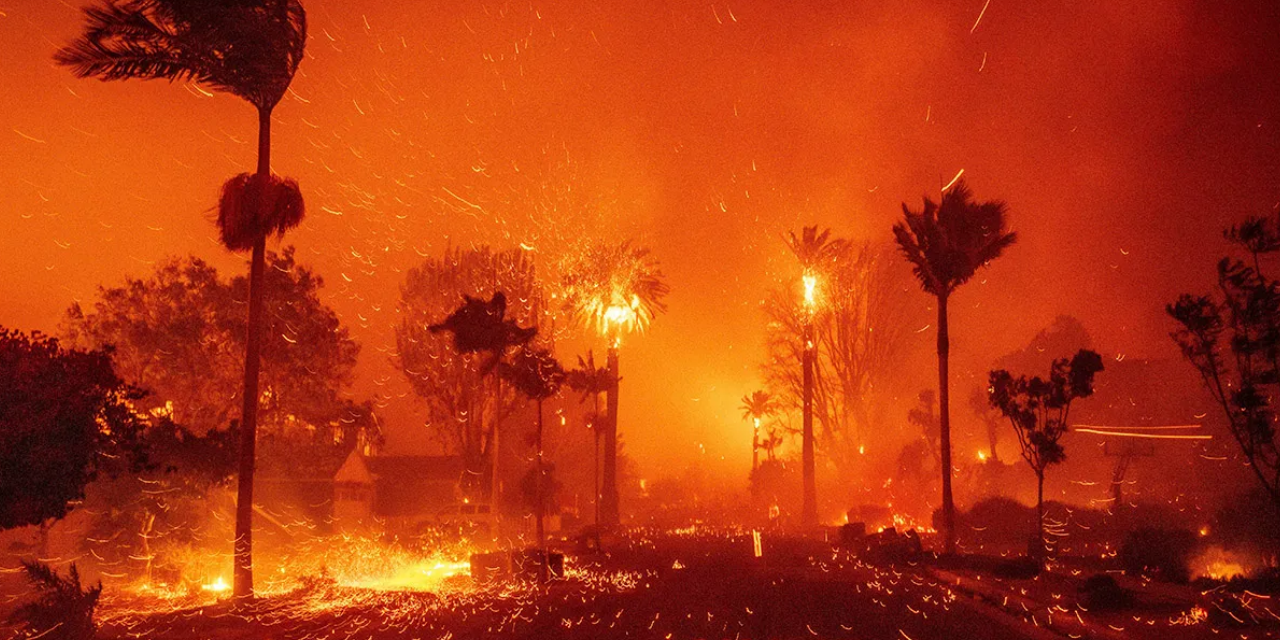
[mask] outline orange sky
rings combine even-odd
[[[881,3],[836,1],[437,3],[306,0],[312,27],[307,59],[275,118],[274,169],[300,179],[309,207],[307,222],[286,238],[328,281],[324,295],[364,345],[358,393],[385,393],[393,447],[414,446],[414,401],[388,357],[402,272],[450,244],[528,245],[545,260],[577,240],[625,235],[654,248],[672,287],[669,312],[625,346],[622,431],[641,467],[677,469],[700,450],[739,473],[749,465],[749,434],[737,410],[738,398],[759,385],[762,291],[788,268],[781,232],[816,222],[853,237],[885,237],[904,199],[914,205],[962,169],[979,197],[1007,199],[1021,242],[959,294],[951,308],[958,384],[1025,342],[1061,312],[1080,318],[1106,353],[1174,357],[1162,306],[1184,290],[1205,290],[1222,247],[1220,228],[1244,215],[1266,213],[1276,202],[1280,51],[1273,46],[1280,10],[1271,2],[1086,3],[990,1],[962,0]],[[246,103],[179,84],[81,81],[51,63],[52,52],[79,29],[78,1],[0,0],[0,39],[8,45],[0,66],[0,238],[0,325],[54,331],[65,307],[170,255],[194,253],[225,270],[241,269],[242,260],[220,248],[208,213],[222,180],[253,167],[255,119]],[[931,360],[922,357],[902,373],[929,384]]]

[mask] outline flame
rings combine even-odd
[[[807,309],[812,310],[816,303],[816,299],[817,277],[811,274],[806,274],[803,276],[804,296],[804,304]]]
[[[201,590],[216,593],[221,593],[229,590],[230,586],[225,581],[223,577],[219,576],[214,582],[201,585]]]
[[[347,582],[345,586],[383,591],[437,591],[452,577],[470,577],[470,564],[466,561],[425,560],[416,564],[402,567],[388,576]]]
[[[1192,578],[1207,578],[1215,580],[1224,581],[1239,577],[1244,577],[1250,574],[1252,564],[1249,559],[1240,554],[1231,552],[1216,546],[1212,546],[1191,562],[1191,568]]]

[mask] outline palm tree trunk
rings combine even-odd
[[[805,323],[803,333],[803,400],[802,404],[803,422],[802,445],[802,467],[803,485],[802,524],[807,527],[817,526],[818,522],[816,503],[815,454],[813,426],[813,410],[814,356],[812,323]]]
[[[254,481],[257,416],[259,396],[260,345],[263,299],[263,285],[265,265],[265,237],[258,240],[253,247],[249,283],[249,308],[243,390],[242,418],[240,428],[238,488],[234,546],[233,595],[237,598],[253,598],[252,543],[252,513]],[[270,110],[259,110],[259,139],[257,175],[270,176]]]
[[[754,472],[758,467],[758,451],[759,447],[758,430],[758,426],[754,426],[753,430],[752,453],[752,471]]]
[[[539,574],[539,583],[546,583],[548,579],[548,560],[545,539],[544,519],[545,511],[544,484],[543,429],[543,422],[542,399],[538,398],[536,405],[538,414],[536,442],[536,469],[535,482],[536,504],[536,529],[537,547],[540,559]]]
[[[619,368],[617,347],[610,346],[607,353],[607,367],[609,374],[609,384],[606,401],[608,418],[605,422],[602,489],[601,494],[601,525],[606,528],[616,527],[620,523],[619,502],[619,494],[617,484],[617,470],[618,392],[619,388],[618,375]]]
[[[938,295],[938,322],[937,349],[939,364],[940,445],[940,456],[942,471],[942,497],[944,548],[945,554],[954,554],[956,549],[955,518],[952,486],[951,437],[949,415],[949,340],[947,316],[947,295]]]
[[[500,447],[500,422],[495,415],[490,442],[490,480],[489,511],[495,527],[494,534],[498,533],[497,528],[500,523],[498,519],[499,510],[500,484],[499,464],[501,452]],[[498,379],[495,398],[501,398],[503,393],[502,380]]]

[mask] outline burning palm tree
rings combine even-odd
[[[830,238],[830,229],[819,231],[817,226],[804,227],[801,235],[797,237],[793,231],[787,236],[788,245],[800,264],[802,271],[804,314],[802,329],[803,354],[802,359],[803,377],[802,424],[802,465],[803,487],[802,521],[807,526],[815,526],[818,522],[816,495],[815,447],[813,425],[813,395],[816,348],[813,326],[813,318],[818,306],[819,280],[823,273],[831,268],[845,247],[845,241]]]
[[[753,429],[752,450],[752,468],[753,472],[758,466],[758,451],[760,447],[760,428],[764,419],[773,415],[776,409],[773,397],[767,391],[757,390],[743,397],[740,408],[743,412],[743,420],[751,420]]]
[[[616,245],[599,245],[591,247],[568,262],[563,280],[565,305],[571,317],[589,330],[595,330],[608,341],[607,369],[611,383],[607,393],[607,417],[604,434],[605,440],[601,516],[602,525],[608,527],[619,524],[617,468],[618,353],[623,333],[642,332],[658,313],[666,310],[663,300],[670,290],[657,262],[646,249],[624,242]]]
[[[947,305],[950,295],[973,276],[978,269],[998,257],[1016,241],[1016,233],[1007,231],[1006,206],[1002,201],[975,202],[966,184],[961,180],[943,192],[940,205],[925,197],[922,211],[914,212],[904,203],[904,220],[894,225],[893,229],[899,248],[910,263],[924,291],[937,298],[937,349],[939,368],[940,451],[942,472],[943,530],[946,554],[955,552],[955,520],[951,481],[951,451],[948,373],[949,343]]]
[[[262,316],[265,243],[268,234],[282,234],[300,223],[305,211],[297,182],[270,173],[270,128],[272,111],[286,92],[303,57],[307,35],[305,10],[299,0],[240,0],[221,2],[198,0],[103,0],[102,4],[85,8],[88,23],[83,36],[55,54],[56,63],[71,67],[79,77],[96,77],[104,80],[147,79],[193,81],[242,98],[257,109],[259,126],[257,169],[254,174],[240,174],[225,184],[219,204],[217,222],[224,245],[232,251],[252,251],[243,399],[235,546],[234,593],[239,599],[253,596],[251,524]]]

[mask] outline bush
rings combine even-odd
[[[1043,570],[1043,562],[1030,557],[1019,557],[1021,558],[1003,559],[996,563],[992,570],[993,575],[998,578],[1009,580],[1027,580],[1035,578]]]
[[[1035,522],[1035,510],[1009,498],[1003,497],[992,497],[977,502],[967,511],[957,514],[957,535],[966,545],[1014,545],[1020,547],[1025,543],[1026,538],[1033,530]],[[933,521],[935,529],[941,526],[941,510],[934,513]]]
[[[1189,581],[1189,565],[1198,545],[1198,540],[1192,531],[1181,529],[1164,529],[1145,527],[1134,530],[1126,536],[1119,552],[1119,559],[1123,567],[1131,573],[1148,575],[1167,582],[1185,583]]]
[[[20,606],[12,615],[13,620],[23,625],[33,635],[50,640],[90,640],[97,634],[93,617],[102,589],[101,583],[87,589],[82,588],[77,567],[72,563],[67,577],[62,577],[49,565],[35,561],[29,562],[24,561],[23,566],[29,581],[38,593],[38,599]]]
[[[1110,611],[1124,609],[1132,606],[1134,601],[1133,594],[1120,586],[1112,576],[1105,574],[1096,574],[1089,577],[1079,589],[1082,604],[1089,610]]]

